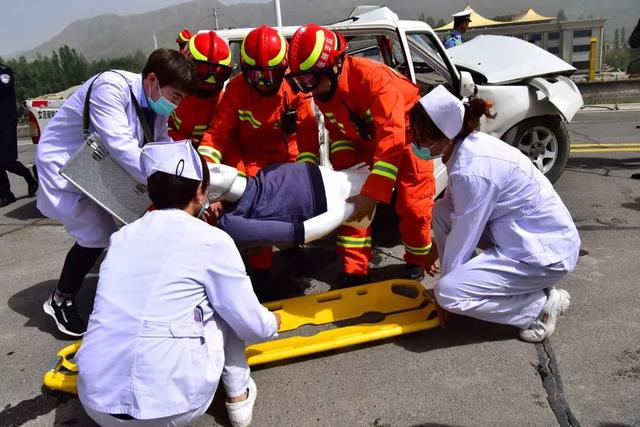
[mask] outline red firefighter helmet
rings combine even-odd
[[[309,23],[304,25],[297,30],[292,39],[289,51],[289,65],[292,73],[297,73],[326,68],[333,66],[338,58],[345,52],[347,45],[345,38],[339,32],[335,32],[313,23]]]
[[[229,46],[226,41],[219,36],[213,31],[202,31],[190,38],[186,54],[192,57],[196,62],[196,73],[199,79],[207,83],[216,84],[220,84],[229,78],[233,70],[231,59],[231,52]]]
[[[257,90],[260,94],[268,96],[273,95],[280,89],[287,67],[287,51],[288,45],[286,40],[279,31],[264,24],[249,32],[245,37],[241,46],[241,65],[244,78],[246,82]]]
[[[178,35],[176,39],[176,43],[180,46],[181,50],[187,42],[188,44],[189,38],[193,37],[193,33],[188,29],[184,28]]]
[[[264,24],[249,32],[244,39],[241,46],[241,63],[243,68],[249,67],[262,69],[271,68],[287,68],[287,42],[280,32],[273,28]]]

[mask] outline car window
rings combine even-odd
[[[451,78],[449,73],[440,58],[440,54],[433,42],[426,34],[420,33],[408,33],[407,37],[417,83],[421,90],[421,94],[424,94],[431,90],[435,85],[443,84],[450,89]]]

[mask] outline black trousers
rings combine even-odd
[[[0,198],[6,198],[12,196],[9,179],[7,173],[8,172],[18,175],[25,179],[28,184],[31,184],[35,181],[29,169],[20,162],[14,159],[14,161],[0,165]]]
[[[104,248],[89,248],[81,246],[76,242],[67,254],[57,288],[59,292],[72,296],[76,296],[81,287],[85,277],[103,252]]]

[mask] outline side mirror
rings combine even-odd
[[[465,98],[468,98],[476,94],[477,88],[470,73],[466,71],[460,71],[460,95]]]

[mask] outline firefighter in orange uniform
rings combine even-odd
[[[205,133],[198,150],[208,162],[228,164],[249,176],[255,176],[260,169],[273,163],[304,162],[318,163],[318,128],[309,97],[295,94],[284,79],[287,68],[287,41],[277,30],[266,25],[262,25],[247,34],[241,45],[241,62],[242,74],[231,79],[226,88],[210,127]],[[249,261],[252,279],[257,294],[264,300],[273,294],[271,275],[272,247],[252,249]]]
[[[228,79],[232,72],[231,61],[231,54],[228,44],[213,31],[204,31],[197,34],[190,39],[187,47],[184,51],[185,55],[190,56],[195,60],[196,74],[198,78],[198,87],[196,93],[185,98],[180,104],[170,115],[168,119],[169,136],[174,140],[190,139],[193,144],[197,147],[215,112],[220,99],[224,82]]]
[[[179,48],[178,50],[182,52],[183,51],[184,51],[191,37],[193,37],[193,33],[188,29],[184,28],[178,35],[176,39],[176,43],[177,43]]]
[[[360,162],[366,162],[372,170],[359,195],[354,197],[355,213],[349,220],[359,220],[372,214],[377,202],[390,203],[394,187],[396,191],[396,211],[400,218],[400,234],[405,248],[403,277],[419,280],[423,277],[428,254],[431,247],[431,211],[435,189],[432,160],[418,159],[411,149],[411,138],[408,112],[420,98],[419,88],[410,81],[382,63],[368,59],[345,55],[346,41],[342,35],[315,24],[306,24],[293,35],[289,52],[290,73],[286,78],[296,90],[312,94],[315,102],[323,114],[330,139],[330,159],[335,169],[343,169]],[[366,229],[343,226],[338,230],[337,245],[338,254],[343,258],[342,287],[368,282],[368,265],[371,255],[371,228]]]

